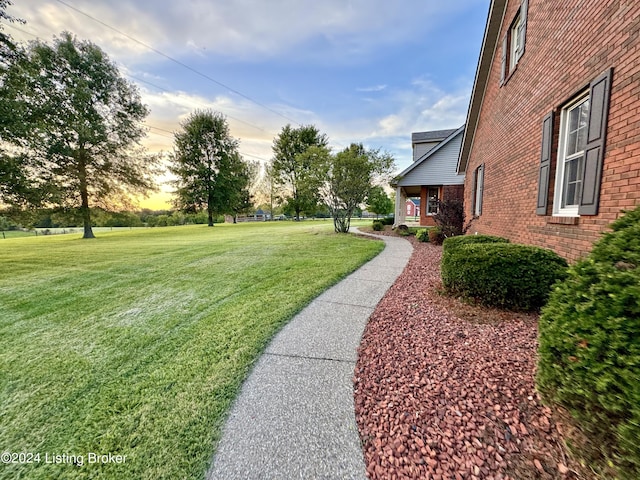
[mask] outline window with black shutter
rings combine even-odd
[[[576,217],[582,215],[597,215],[603,164],[612,74],[611,68],[592,81],[587,90],[579,94],[561,108],[553,207],[553,216]],[[542,149],[536,214],[546,215],[547,206],[553,125],[552,117],[548,114],[543,121]]]
[[[520,7],[516,15],[512,21],[509,28],[503,38],[502,42],[501,73],[500,84],[503,85],[508,79],[511,74],[515,71],[516,67],[525,51],[526,36],[528,9],[528,0],[522,0]]]

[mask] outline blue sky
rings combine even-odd
[[[150,128],[145,144],[152,151],[171,151],[172,133],[194,109],[213,109],[227,115],[232,135],[240,140],[240,150],[249,160],[270,159],[272,141],[286,123],[313,124],[328,136],[335,151],[355,141],[393,153],[399,172],[411,163],[411,132],[460,127],[465,119],[490,0],[315,0],[15,0],[8,13],[26,20],[26,25],[9,26],[4,30],[20,41],[38,38],[48,41],[65,29],[100,46],[120,68],[121,73],[139,85],[142,97],[151,111],[146,123]],[[141,42],[203,74],[206,78],[137,43]],[[155,196],[154,207],[159,199],[167,197]]]

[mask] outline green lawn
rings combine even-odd
[[[331,223],[281,223],[172,227],[100,234],[96,240],[81,240],[79,234],[0,240],[0,451],[40,453],[40,463],[0,465],[0,479],[27,478],[200,479],[204,474],[219,436],[225,414],[253,362],[276,331],[315,296],[382,250],[382,243],[333,233]],[[88,452],[126,456],[124,463],[88,464]],[[45,463],[57,459],[54,455],[74,455],[85,462],[84,466]]]

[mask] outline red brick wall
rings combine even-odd
[[[500,86],[501,40],[496,50],[468,165],[465,186],[465,214],[471,219],[473,170],[480,164],[485,163],[482,215],[472,221],[469,233],[484,233],[504,236],[514,241],[550,248],[571,261],[587,254],[606,226],[621,214],[621,209],[630,209],[640,203],[640,9],[637,0],[529,0],[525,52],[513,73],[504,85]],[[554,145],[550,189],[550,204],[554,184],[560,110],[566,102],[588,86],[589,82],[610,67],[614,69],[613,74],[599,213],[595,216],[583,216],[574,221],[535,215],[541,147],[542,122],[545,115],[554,110]],[[503,38],[520,6],[520,0],[509,0],[499,39]]]

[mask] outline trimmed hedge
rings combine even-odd
[[[511,243],[508,239],[502,237],[487,235],[461,235],[447,238],[443,244],[443,255],[449,251],[459,247],[462,245],[473,244],[496,243]]]
[[[443,251],[441,265],[441,275],[444,286],[448,289],[451,290],[455,281],[455,272],[452,271],[452,268],[449,264],[451,252],[458,249],[464,245],[475,244],[498,243],[511,243],[508,239],[502,237],[487,235],[461,235],[445,239],[443,243]]]
[[[616,221],[611,226],[613,231],[604,235],[595,245],[590,255],[569,268],[567,280],[556,286],[542,313],[539,324],[539,360],[536,382],[544,400],[561,404],[569,410],[589,438],[594,450],[584,453],[597,464],[613,466],[619,478],[640,478],[640,206]]]
[[[444,287],[452,294],[475,300],[481,304],[514,310],[535,310],[544,305],[554,283],[566,275],[567,264],[565,260],[550,250],[532,246],[484,240],[493,243],[466,243],[458,239],[459,245],[449,243],[447,254],[443,255],[442,268],[442,278]]]

